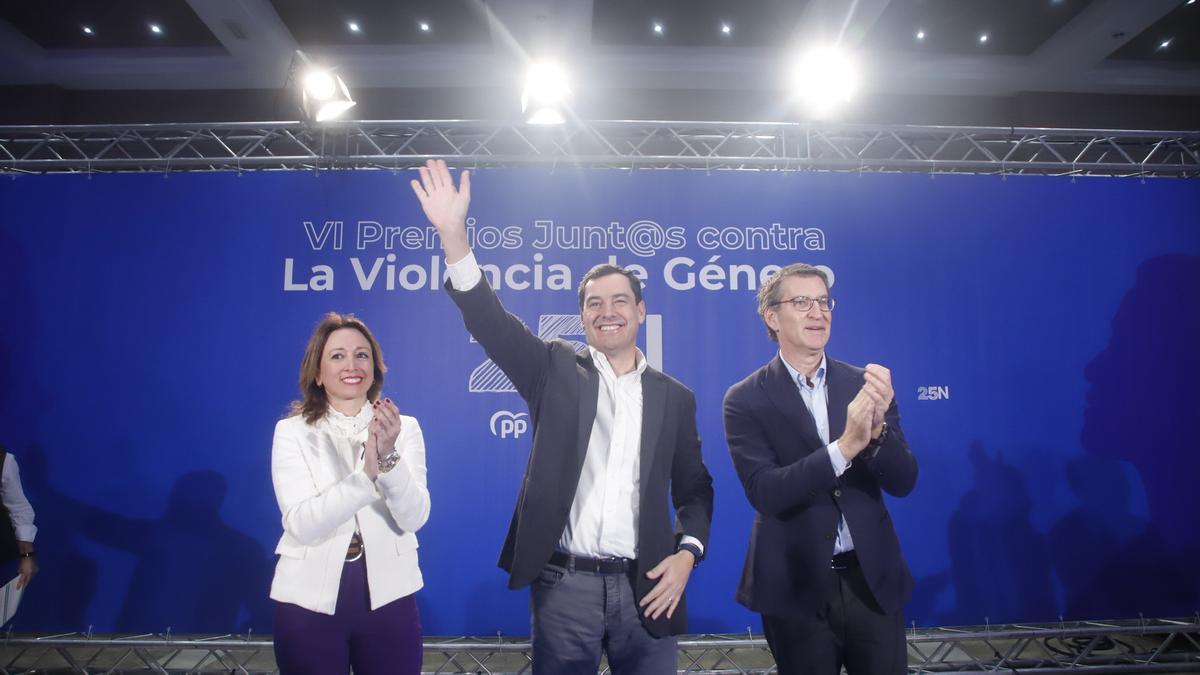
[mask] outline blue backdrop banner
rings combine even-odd
[[[1194,442],[1200,371],[1200,181],[731,172],[485,170],[475,176],[470,231],[476,253],[507,307],[541,335],[583,341],[575,290],[582,273],[608,259],[643,275],[649,320],[641,336],[647,358],[696,391],[704,457],[714,477],[716,503],[708,559],[691,578],[690,609],[692,632],[758,632],[760,621],[733,601],[753,517],[724,446],[720,403],[727,387],[777,354],[755,310],[755,291],[777,266],[801,260],[833,269],[837,302],[828,354],[854,364],[880,363],[892,368],[902,421],[922,468],[914,494],[888,502],[917,584],[906,618],[922,625],[1193,614],[1199,607],[1200,537],[1193,494],[1200,469]],[[390,368],[383,392],[421,421],[427,444],[432,517],[418,536],[426,586],[418,595],[427,634],[528,635],[528,595],[507,590],[496,561],[530,446],[525,405],[472,341],[441,285],[440,244],[408,188],[409,172],[23,176],[0,181],[0,282],[5,320],[0,339],[0,439],[13,452],[37,515],[40,573],[14,621],[19,631],[270,631],[268,588],[281,524],[268,473],[272,427],[296,396],[300,354],[315,323],[327,311],[355,312],[374,328]]]

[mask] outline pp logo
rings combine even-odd
[[[508,438],[517,439],[529,429],[528,413],[516,413],[506,410],[499,410],[491,416],[489,426],[491,433],[501,439]]]

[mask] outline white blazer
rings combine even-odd
[[[401,415],[402,429],[395,446],[402,456],[394,468],[373,481],[362,471],[362,443],[368,438],[366,429],[350,439],[333,432],[325,417],[310,426],[299,414],[277,422],[272,449],[272,477],[284,531],[275,552],[280,555],[269,597],[327,615],[334,615],[344,560],[356,524],[364,543],[371,610],[415,592],[424,585],[418,564],[416,531],[426,523],[431,509],[426,483],[425,449],[421,430],[416,418]]]

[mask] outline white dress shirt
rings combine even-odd
[[[637,527],[640,508],[640,443],[643,404],[641,378],[647,367],[646,359],[640,350],[636,351],[636,368],[629,373],[617,376],[603,353],[588,347],[600,377],[596,417],[593,422],[583,467],[566,526],[560,538],[559,548],[572,554],[590,557],[637,558]],[[456,263],[447,263],[447,272],[455,291],[468,291],[480,281],[482,274],[472,251]],[[703,546],[698,539],[685,535],[680,542],[694,544],[703,552]]]
[[[824,354],[812,380],[802,374],[783,358],[781,352],[780,356],[797,386],[803,400],[814,420],[821,440],[826,444],[827,452],[836,476],[840,477],[851,465],[841,452],[836,440],[831,443],[829,439],[828,404],[828,391],[826,377],[826,358]],[[840,520],[834,550],[834,555],[854,550],[854,545],[850,530],[843,514]]]
[[[9,513],[17,541],[33,542],[38,531],[34,523],[35,514],[32,507],[25,496],[21,484],[17,462],[11,453],[6,453],[0,483],[0,499]]]
[[[641,378],[647,366],[644,356],[637,350],[635,370],[620,376],[616,375],[604,354],[589,347],[600,378],[596,413],[583,466],[567,524],[559,543],[561,549],[580,556],[637,558],[637,525],[640,506],[640,440],[643,406]]]

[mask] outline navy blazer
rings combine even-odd
[[[885,415],[889,431],[884,443],[872,455],[860,454],[842,476],[837,478],[815,423],[780,355],[726,391],[724,402],[724,424],[729,450],[748,499],[757,511],[736,600],[753,611],[778,617],[810,616],[820,609],[841,515],[845,515],[864,576],[878,604],[886,613],[899,612],[911,593],[912,580],[881,491],[900,497],[911,493],[918,475],[917,464],[901,429],[897,405],[894,401]],[[864,384],[864,370],[827,357],[829,441],[837,440],[845,428],[847,406]]]
[[[568,522],[570,509],[579,481],[596,411],[600,380],[589,351],[577,354],[573,345],[563,340],[545,341],[532,334],[519,319],[505,311],[485,276],[468,291],[455,291],[448,281],[446,287],[462,314],[467,328],[528,404],[533,432],[532,449],[510,526],[498,563],[509,575],[509,588],[520,588],[532,582],[549,561]],[[643,415],[640,448],[640,503],[637,527],[638,561],[630,576],[639,602],[657,582],[646,578],[644,573],[674,552],[677,539],[684,534],[697,538],[707,547],[713,506],[712,479],[702,460],[695,420],[696,405],[693,393],[681,383],[655,369],[647,368],[642,375]],[[639,607],[643,623],[655,637],[687,633],[685,601],[682,597],[671,620],[664,615],[650,621]],[[668,509],[668,488],[675,511],[674,530]]]

